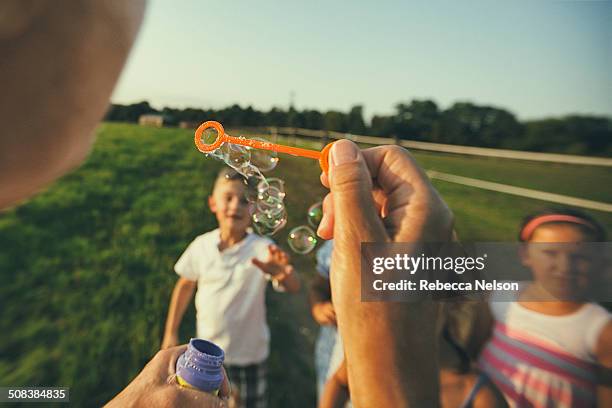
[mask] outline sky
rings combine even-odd
[[[138,38],[112,98],[113,103],[133,103],[147,99],[155,108],[170,107],[222,108],[235,103],[264,111],[276,106],[287,108],[292,100],[297,109],[337,110],[346,111],[353,105],[363,104],[366,116],[393,113],[395,104],[416,99],[432,99],[442,110],[462,100],[507,109],[523,120],[576,113],[612,116],[612,2],[570,1],[347,1],[243,1],[151,0]]]

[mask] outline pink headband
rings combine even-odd
[[[521,241],[527,241],[535,230],[537,228],[541,225],[545,223],[556,222],[566,222],[583,225],[591,229],[596,230],[595,226],[590,222],[584,219],[575,216],[558,214],[550,214],[536,217],[527,223],[523,228],[520,234]]]

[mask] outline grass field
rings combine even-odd
[[[36,198],[0,216],[0,273],[3,284],[0,289],[0,385],[23,385],[68,386],[74,406],[101,405],[125,386],[159,348],[170,293],[176,279],[171,267],[192,238],[215,227],[214,217],[204,206],[219,164],[195,151],[191,130],[155,129],[123,124],[102,124],[95,148],[85,165],[65,177]],[[272,407],[314,406],[313,346],[317,328],[309,316],[305,289],[297,296],[270,293],[268,299],[272,346],[269,368]],[[455,174],[608,202],[612,201],[609,169],[472,158],[415,152],[415,157],[424,167]],[[514,241],[518,224],[523,215],[547,204],[542,202],[441,182],[434,183],[456,215],[458,233],[463,240]],[[271,175],[286,180],[289,223],[274,239],[287,250],[286,235],[292,227],[306,223],[306,209],[326,192],[318,183],[319,165],[312,160],[283,156]],[[314,275],[314,253],[304,256],[294,255],[294,261],[305,283]],[[193,306],[186,316],[180,332],[184,342],[194,335],[195,322]],[[611,230],[611,214],[594,213]]]

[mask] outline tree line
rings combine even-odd
[[[612,156],[612,121],[610,117],[587,115],[572,115],[556,118],[546,118],[537,120],[519,121],[511,111],[492,106],[480,105],[469,102],[458,102],[446,109],[441,109],[433,100],[414,100],[396,104],[391,115],[375,115],[369,123],[364,120],[363,105],[355,105],[346,112],[331,110],[324,112],[308,109],[304,110],[273,108],[268,111],[261,111],[249,106],[244,108],[236,104],[219,110],[193,108],[177,109],[166,107],[158,111],[145,101],[129,105],[112,104],[106,116],[106,121],[137,122],[142,114],[162,114],[166,126],[175,126],[182,122],[197,123],[212,119],[219,121],[226,127],[254,127],[267,126],[292,127],[343,132],[357,134],[460,145],[585,155]]]

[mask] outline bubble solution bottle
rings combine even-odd
[[[192,338],[189,343],[186,352],[178,358],[176,368],[177,382],[182,386],[208,392],[212,394],[217,395],[224,378],[222,367],[224,359],[224,351],[219,347],[213,343],[205,340]]]

